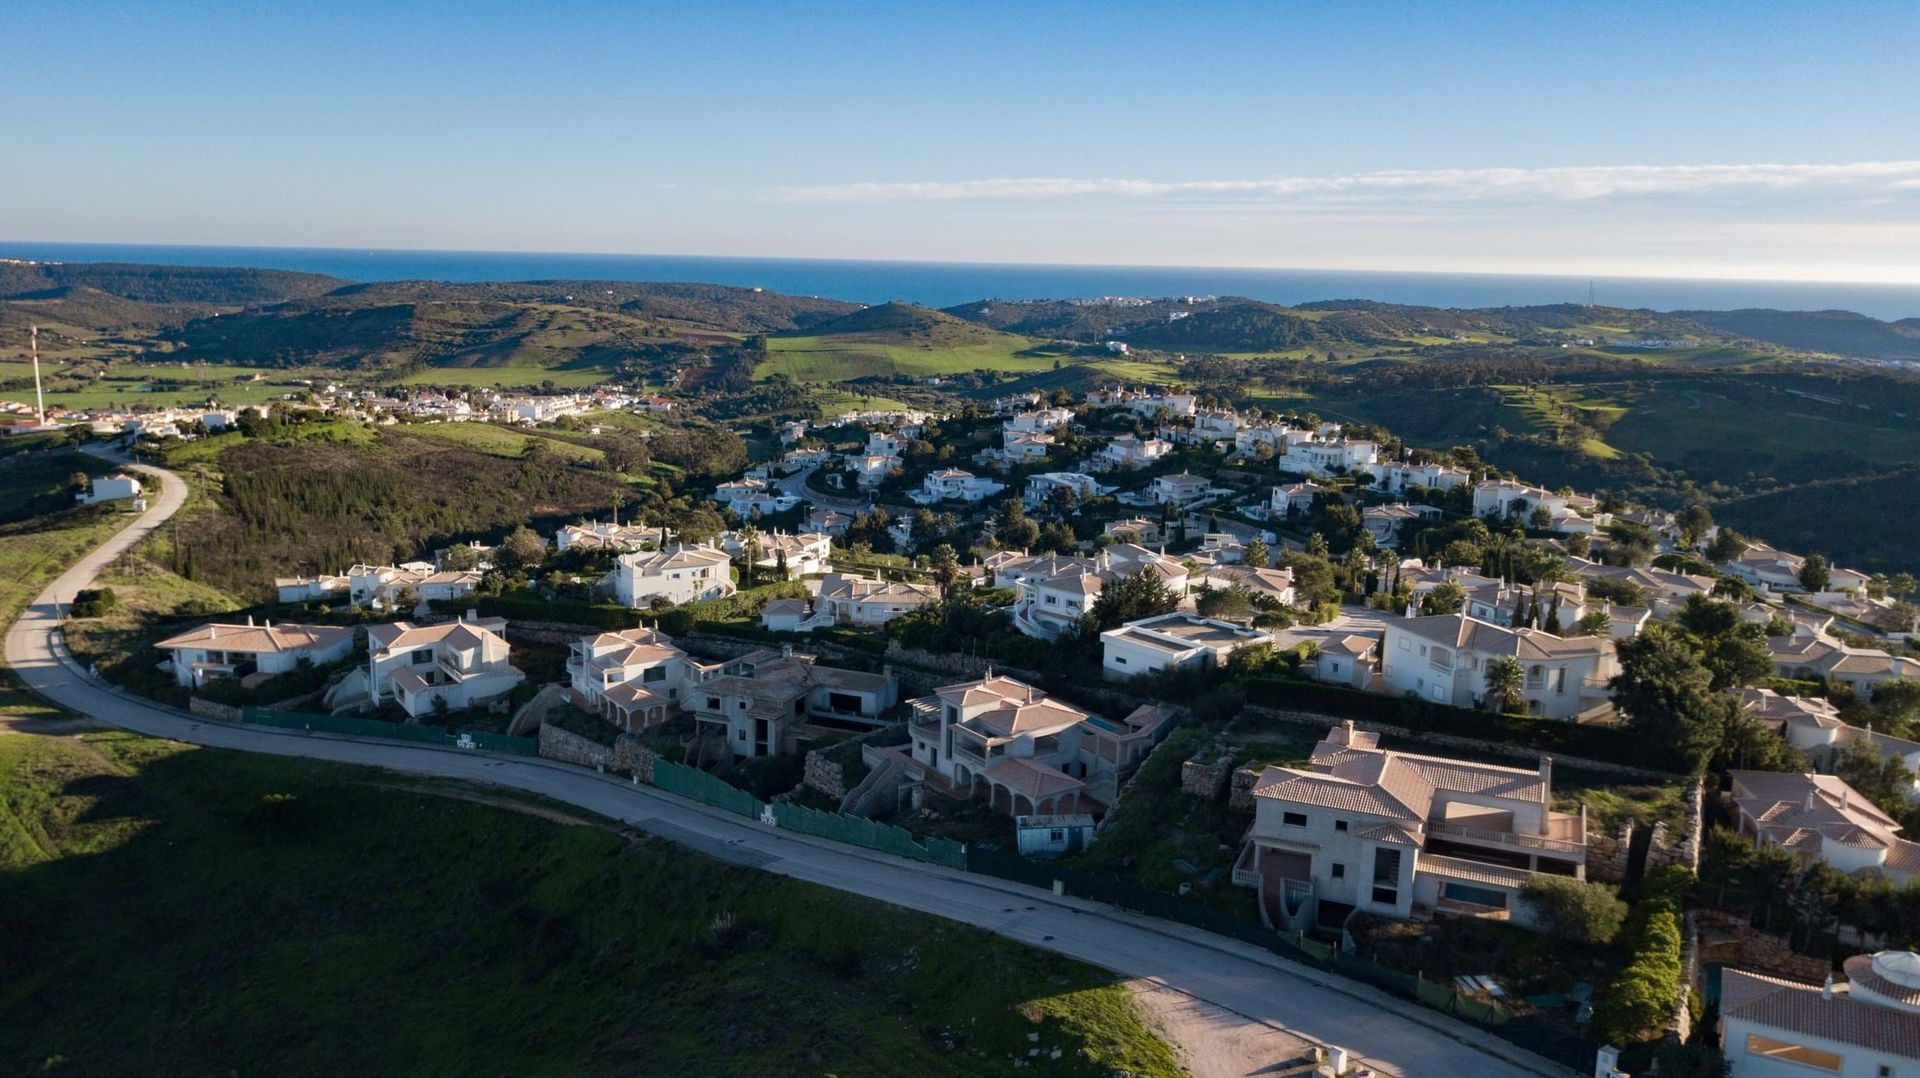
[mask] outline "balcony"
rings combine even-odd
[[[1520,833],[1475,828],[1457,824],[1436,822],[1428,824],[1427,831],[1429,835],[1463,842],[1556,853],[1584,860],[1587,848],[1585,843]]]
[[[908,720],[911,729],[929,735],[938,731],[940,721],[941,705],[933,698],[922,698],[908,701]]]

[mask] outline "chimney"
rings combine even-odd
[[[1553,758],[1549,755],[1541,755],[1539,762],[1539,773],[1541,781],[1544,785],[1543,798],[1550,801],[1551,797]]]
[[[254,621],[253,616],[249,613],[247,620],[247,625],[250,627],[254,626]]]
[[[1342,723],[1339,743],[1345,745],[1353,745],[1356,729],[1354,721],[1346,718]]]
[[[478,621],[477,608],[469,608],[459,620],[464,621]]]
[[[1834,985],[1832,973],[1830,971],[1825,978],[1822,989],[1822,997],[1823,1001],[1832,1001],[1834,997],[1833,991]]]
[[[782,658],[792,659],[795,650],[791,644],[781,644],[781,652]]]

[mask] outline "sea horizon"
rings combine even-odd
[[[1396,271],[830,259],[767,257],[53,242],[0,240],[0,259],[238,267],[319,273],[355,282],[432,280],[463,283],[557,279],[708,283],[870,304],[901,300],[938,308],[985,300],[1231,295],[1287,305],[1332,300],[1358,300],[1449,308],[1486,308],[1587,302],[1589,290],[1599,306],[1667,311],[1760,308],[1801,311],[1846,310],[1889,321],[1920,317],[1920,285],[1882,283]]]

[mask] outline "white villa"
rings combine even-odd
[[[1205,496],[1211,487],[1211,480],[1183,471],[1179,474],[1158,476],[1153,479],[1151,491],[1154,500],[1162,504],[1177,506],[1187,505]]]
[[[1516,518],[1527,522],[1536,510],[1545,509],[1549,519],[1548,529],[1569,534],[1594,534],[1609,521],[1610,517],[1597,511],[1598,502],[1593,498],[1575,494],[1559,494],[1511,480],[1487,480],[1473,486],[1473,513],[1480,517]]]
[[[1122,434],[1113,438],[1100,450],[1098,459],[1109,468],[1133,469],[1147,466],[1159,460],[1172,450],[1172,444],[1164,439],[1153,437],[1143,439],[1131,434]]]
[[[881,581],[850,574],[832,574],[821,579],[815,602],[817,617],[827,624],[867,628],[880,628],[895,618],[939,600],[938,589],[932,586],[900,581]]]
[[[1271,642],[1270,633],[1191,614],[1174,612],[1127,623],[1101,633],[1104,672],[1111,677],[1129,677],[1171,669],[1207,671],[1221,667],[1233,653],[1243,648]]]
[[[750,560],[756,568],[776,572],[784,568],[786,580],[831,571],[832,536],[819,532],[794,534],[777,532],[757,534]],[[731,556],[745,559],[749,556],[741,533],[729,531],[720,537],[719,547]]]
[[[677,713],[682,692],[700,680],[701,667],[664,634],[648,627],[585,637],[573,644],[565,667],[574,703],[629,732],[661,723]]]
[[[1055,489],[1067,489],[1083,500],[1104,494],[1108,491],[1093,476],[1075,472],[1047,472],[1028,475],[1022,497],[1024,502],[1031,508],[1043,504]]]
[[[1832,680],[1844,685],[1863,698],[1869,696],[1874,686],[1892,680],[1920,678],[1920,660],[1891,654],[1881,649],[1856,647],[1845,643],[1821,630],[1807,628],[1797,624],[1793,636],[1768,638],[1769,652],[1778,676],[1801,680]]]
[[[212,679],[230,677],[246,680],[256,676],[263,678],[294,671],[304,662],[319,666],[345,658],[352,652],[354,629],[345,627],[263,622],[256,626],[250,617],[245,625],[211,623],[168,637],[154,646],[168,653],[175,682],[182,687],[198,687]]]
[[[1733,770],[1731,798],[1739,814],[1739,831],[1760,846],[1786,850],[1802,861],[1819,860],[1842,874],[1882,876],[1897,886],[1920,876],[1920,844],[1897,835],[1902,826],[1837,776]]]
[[[573,549],[627,551],[659,547],[672,537],[667,529],[635,524],[622,525],[615,522],[591,522],[585,524],[565,525],[556,532],[554,543],[557,552],[564,553]]]
[[[921,491],[915,500],[930,503],[946,500],[955,500],[972,503],[981,501],[1004,490],[1005,485],[994,480],[977,476],[962,469],[950,468],[932,472],[924,477]]]
[[[397,609],[435,600],[452,600],[467,597],[477,588],[484,574],[473,570],[439,570],[428,562],[409,562],[398,565],[375,566],[354,565],[346,573],[348,600],[354,606],[381,609]]]
[[[1809,754],[1817,767],[1830,772],[1840,751],[1851,745],[1864,744],[1881,755],[1896,758],[1911,772],[1920,775],[1920,741],[1896,737],[1844,722],[1837,707],[1824,699],[1782,695],[1766,688],[1748,687],[1739,690],[1738,697],[1744,711],[1782,735],[1790,745]],[[1909,798],[1920,799],[1920,778],[1916,777],[1908,792]]]
[[[658,597],[677,604],[732,595],[737,589],[731,577],[729,556],[723,551],[710,546],[677,545],[663,550],[631,552],[621,555],[603,583],[610,583],[619,602],[625,606],[637,608],[649,605]]]
[[[1106,581],[1143,572],[1157,573],[1176,596],[1185,596],[1189,587],[1189,574],[1182,562],[1130,544],[1114,544],[1090,558],[1051,555],[1013,560],[993,566],[997,586],[1015,586],[1020,593],[1014,608],[1014,625],[1024,634],[1042,639],[1052,639],[1076,630],[1092,607]]]
[[[1043,432],[1010,430],[1003,432],[1002,457],[1009,462],[1022,463],[1043,459],[1051,451],[1056,440],[1053,434]]]
[[[1608,681],[1618,672],[1613,640],[1589,637],[1560,638],[1539,630],[1509,629],[1458,613],[1386,621],[1381,651],[1382,691],[1407,694],[1438,703],[1467,707],[1486,705],[1486,671],[1495,659],[1516,658],[1524,673],[1520,692],[1529,712],[1542,717],[1573,721],[1611,714]]]
[[[1316,496],[1326,494],[1332,489],[1310,481],[1272,487],[1269,499],[1269,511],[1271,515],[1283,517],[1306,512],[1310,510]]]
[[[1074,417],[1074,411],[1063,406],[1018,412],[1003,421],[1003,430],[1007,432],[1033,432],[1040,433],[1049,432],[1070,422]]]
[[[1350,720],[1314,748],[1309,769],[1267,766],[1254,785],[1255,817],[1232,877],[1237,885],[1259,888],[1262,917],[1276,927],[1297,931],[1316,924],[1339,926],[1353,909],[1402,919],[1444,912],[1528,922],[1529,912],[1519,893],[1536,873],[1584,878],[1587,849],[1586,815],[1552,812],[1552,761],[1544,758],[1536,771],[1379,749],[1377,734],[1357,730]]]
[[[1415,488],[1434,490],[1450,490],[1471,483],[1472,472],[1458,466],[1433,463],[1422,464],[1395,463],[1381,465],[1375,469],[1375,485],[1377,489],[1392,493],[1398,493]]]
[[[510,663],[504,619],[463,619],[433,626],[416,626],[405,621],[368,628],[370,695],[376,702],[392,698],[409,716],[417,718],[433,713],[439,705],[455,711],[488,703],[509,694],[526,676]]]
[[[988,673],[983,679],[940,687],[930,696],[909,702],[910,761],[962,796],[984,797],[998,811],[1013,815],[1100,813],[1116,798],[1120,776],[1139,762],[1167,731],[1172,712],[1157,705],[1143,705],[1118,723],[1093,715],[1016,680]]]
[[[1721,1042],[1731,1078],[1807,1078],[1818,1073],[1843,1078],[1907,1078],[1920,1073],[1920,954],[1910,951],[1884,951],[1870,955],[1854,955],[1842,963],[1847,982],[1805,983],[1730,967],[1723,969],[1721,984]]]
[[[897,704],[897,683],[890,670],[875,675],[817,664],[813,656],[795,653],[790,646],[776,651],[762,649],[707,669],[701,681],[682,697],[685,709],[705,731],[721,738],[735,758],[795,753],[810,739],[849,729],[864,730],[884,725],[883,712]]]
[[[75,494],[75,503],[81,505],[96,505],[115,501],[130,500],[138,501],[141,496],[141,486],[136,478],[123,472],[111,475],[96,477],[91,480],[89,490]]]

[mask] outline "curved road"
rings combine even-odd
[[[134,465],[161,482],[161,492],[136,522],[89,554],[47,588],[6,635],[5,659],[29,687],[59,705],[122,729],[204,746],[307,757],[426,775],[491,783],[543,795],[623,822],[710,855],[976,926],[1133,977],[1147,979],[1265,1026],[1322,1044],[1343,1045],[1382,1075],[1496,1078],[1574,1073],[1448,1017],[1358,984],[1285,961],[1259,948],[1163,921],[1036,889],[784,832],[646,787],[549,761],[233,726],[202,719],[129,695],[91,678],[66,655],[60,641],[58,612],[111,561],[170,517],[185,502],[186,486],[169,471]]]

